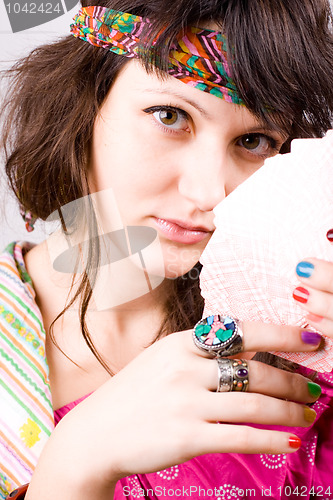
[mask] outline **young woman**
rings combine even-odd
[[[261,166],[266,158],[287,150],[294,137],[321,137],[331,126],[332,109],[333,51],[329,4],[325,0],[215,1],[110,1],[84,7],[74,19],[70,37],[37,49],[11,70],[14,80],[3,137],[7,157],[6,172],[29,225],[31,217],[45,219],[58,212],[65,237],[72,243],[84,213],[78,207],[68,214],[64,207],[83,198],[88,205],[101,198],[101,220],[92,210],[85,235],[86,266],[70,273],[54,265],[48,241],[34,247],[23,242],[9,245],[0,259],[1,403],[1,491],[3,498],[20,483],[31,482],[17,494],[29,500],[187,497],[242,498],[252,495],[285,498],[296,487],[307,499],[317,494],[332,497],[332,375],[318,376],[315,384],[307,372],[281,370],[271,356],[263,355],[264,363],[252,359],[255,353],[271,351],[313,351],[320,347],[320,335],[297,328],[251,323],[242,323],[237,354],[248,377],[247,391],[216,392],[218,365],[211,355],[194,345],[191,331],[203,312],[198,283],[199,259],[214,230],[212,208]],[[148,255],[155,275],[158,263],[163,262],[160,284],[120,302],[118,294],[121,283],[105,272],[99,226],[102,219],[111,232],[130,227],[153,230],[159,240]],[[307,262],[300,278],[309,294],[306,307],[310,325],[333,337],[333,264],[305,257]],[[109,307],[98,310],[95,290],[107,294]],[[135,288],[136,281],[127,281],[124,289]]]

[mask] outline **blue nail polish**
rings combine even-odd
[[[298,276],[306,278],[310,278],[312,274],[314,269],[314,265],[311,263],[304,261],[300,261],[302,262],[299,262],[296,268],[296,272]]]

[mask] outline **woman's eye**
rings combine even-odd
[[[161,125],[172,130],[184,130],[188,129],[188,116],[186,112],[178,108],[168,106],[160,107],[155,107],[149,108],[144,110],[145,113],[152,114],[156,121]]]
[[[277,146],[277,141],[273,138],[259,133],[257,134],[248,134],[243,136],[239,139],[238,144],[249,152],[257,156],[264,157],[264,158],[272,156],[278,153],[279,149]]]
[[[171,125],[175,125],[179,119],[179,117],[176,111],[172,110],[162,110],[158,112],[156,112],[152,115],[157,119],[160,120],[163,124],[168,126]]]

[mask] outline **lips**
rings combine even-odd
[[[160,233],[161,233],[168,239],[175,242],[186,244],[193,244],[198,243],[206,238],[212,234],[212,230],[203,226],[195,226],[190,223],[186,221],[175,220],[167,219],[163,219],[155,217],[154,218],[155,223]]]

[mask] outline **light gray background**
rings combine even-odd
[[[0,2],[0,17],[1,21],[0,38],[0,70],[4,69],[29,52],[37,46],[58,38],[69,33],[69,27],[72,19],[79,7],[77,6],[69,12],[62,16],[41,26],[18,33],[12,34],[8,18],[4,4]],[[37,223],[35,231],[31,233],[27,233],[22,219],[19,214],[17,203],[15,202],[6,185],[3,166],[3,161],[0,164],[0,251],[5,245],[14,240],[27,240],[37,242],[42,241],[45,237],[47,229],[43,223]],[[0,87],[1,96],[5,92],[5,88],[3,84]],[[64,0],[61,1],[65,10]],[[331,2],[333,8],[333,0]]]
[[[58,38],[69,33],[69,27],[73,17],[79,8],[79,5],[64,15],[54,20],[40,26],[14,34],[12,33],[4,3],[0,0],[0,17],[1,21],[0,34],[0,69],[2,70],[12,65],[16,60],[30,52],[33,48]],[[3,164],[3,156],[1,156],[0,171],[0,252],[5,245],[12,241],[26,240],[37,242],[42,241],[45,237],[45,228],[43,223],[37,223],[35,231],[31,233],[27,233],[24,223],[19,213],[17,204],[7,187]],[[3,81],[0,86],[1,98],[6,90]],[[61,0],[64,7],[65,7],[63,0]]]

